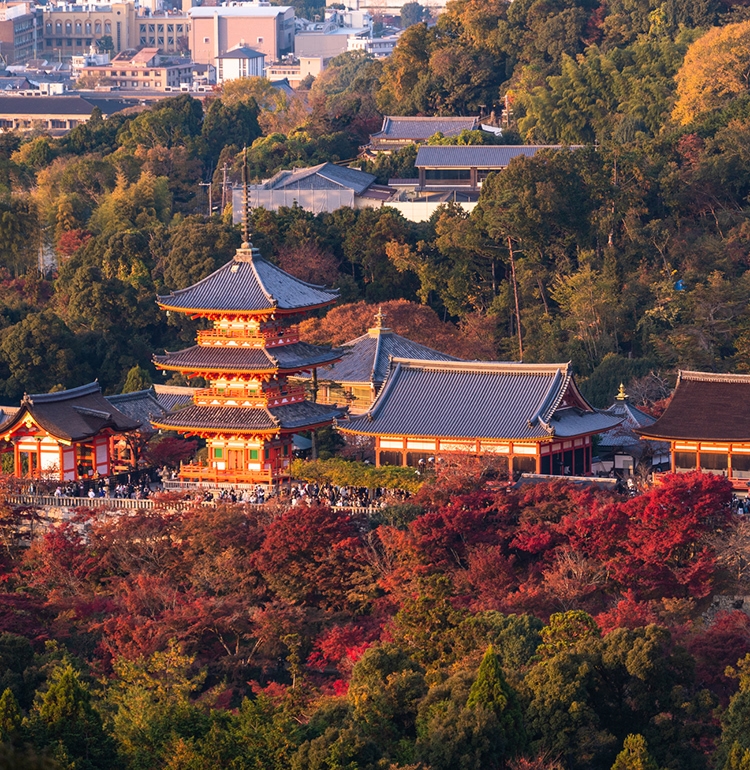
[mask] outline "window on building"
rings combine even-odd
[[[111,23],[109,22],[105,22],[104,27],[105,34],[110,35],[112,30],[111,29]]]
[[[53,41],[49,39],[47,39],[46,42],[46,46],[48,47],[52,47],[53,43]]]
[[[61,47],[63,44],[63,40],[61,39],[56,39],[55,44],[59,47]]]
[[[67,47],[72,47],[72,39],[66,39],[65,43]]]
[[[90,46],[92,43],[92,39],[89,38],[85,40],[85,44],[86,46]]]
[[[61,34],[62,32],[62,24],[59,20],[55,25],[55,29],[56,33]]]
[[[702,452],[700,459],[701,469],[706,472],[721,475],[726,475],[728,471],[728,453],[712,453]]]
[[[249,459],[252,460],[257,460],[258,458],[259,453],[258,449],[250,449],[249,452]]]
[[[45,26],[46,32],[47,34],[51,34],[52,32],[53,26],[51,22],[47,22]]]
[[[678,473],[692,471],[696,470],[697,456],[696,452],[674,452],[675,471]]]
[[[82,24],[80,21],[76,21],[75,24],[75,29],[77,34],[82,34]]]
[[[206,44],[208,44],[210,42],[210,38],[208,37],[204,37],[203,39],[203,43]]]
[[[262,44],[264,42],[264,38],[262,37],[258,37],[257,39],[257,43],[260,44]]]
[[[215,447],[214,450],[213,454],[214,458],[218,459],[222,459],[223,457],[223,448],[217,447]]]
[[[742,478],[746,479],[750,478],[750,454],[739,454],[733,453],[731,458],[732,470],[732,476],[735,478]]]
[[[72,23],[70,22],[65,22],[65,30],[66,34],[72,34]]]
[[[100,22],[95,22],[95,27],[94,27],[96,36],[97,35],[101,35],[102,27]]]
[[[83,39],[76,39],[76,45],[77,47],[81,47],[83,43],[82,40]]]

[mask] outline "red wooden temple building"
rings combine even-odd
[[[575,384],[569,364],[536,364],[421,360],[392,358],[386,381],[368,412],[335,423],[341,432],[375,437],[376,464],[417,466],[432,459],[453,454],[488,455],[506,458],[508,472],[561,475],[584,475],[591,472],[592,437],[619,424],[622,419],[595,410],[583,397]]]
[[[692,371],[679,371],[675,392],[662,416],[652,424],[636,431],[643,439],[669,442],[671,451],[671,472],[684,473],[697,470],[727,476],[736,490],[746,492],[750,484],[750,375],[709,373]]]
[[[133,469],[134,464],[119,456],[120,445],[127,444],[126,437],[139,429],[139,423],[121,412],[102,395],[99,384],[96,382],[76,388],[48,394],[25,395],[17,412],[0,426],[0,452],[14,452],[14,476],[19,477],[42,478],[70,481],[108,476],[117,471]]]
[[[180,474],[181,481],[211,484],[276,483],[289,478],[293,434],[329,425],[343,410],[307,400],[303,386],[290,384],[288,377],[340,360],[340,351],[301,342],[293,321],[308,311],[335,303],[339,292],[300,281],[261,257],[245,232],[245,242],[230,262],[194,285],[157,298],[161,309],[210,320],[212,327],[199,332],[196,346],[154,357],[155,365],[162,370],[180,372],[190,378],[201,377],[210,385],[193,393],[193,404],[152,420],[155,427],[206,439],[208,455],[207,464],[183,464]]]

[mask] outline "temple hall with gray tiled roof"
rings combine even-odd
[[[326,403],[339,403],[346,400],[352,413],[364,411],[370,406],[386,377],[391,358],[409,358],[427,360],[456,361],[460,359],[415,342],[395,333],[392,329],[383,325],[384,314],[380,310],[375,318],[375,325],[363,335],[343,344],[340,349],[341,360],[333,365],[323,367],[318,371],[319,401]],[[299,379],[310,379],[303,375]]]
[[[596,410],[582,397],[575,384],[570,364],[534,364],[491,362],[432,361],[393,358],[385,383],[372,406],[366,413],[337,422],[337,428],[345,433],[374,436],[377,440],[376,454],[378,463],[413,465],[435,455],[462,452],[507,456],[510,471],[574,475],[589,472],[591,464],[591,435],[613,428],[621,420]]]

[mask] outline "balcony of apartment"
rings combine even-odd
[[[198,344],[202,346],[215,346],[269,348],[300,342],[297,327],[283,328],[251,331],[239,329],[211,329],[199,331],[197,337]]]

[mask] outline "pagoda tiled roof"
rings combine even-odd
[[[370,435],[398,435],[463,439],[540,440],[601,432],[617,424],[620,420],[594,410],[579,393],[572,379],[570,364],[526,364],[516,363],[431,361],[393,358],[386,382],[368,412],[336,424],[342,431]],[[567,396],[576,406],[563,405]]]
[[[318,372],[318,380],[342,383],[355,383],[372,384],[379,387],[385,379],[391,358],[405,358],[427,360],[457,361],[457,358],[412,341],[393,332],[389,329],[374,327],[363,335],[342,345],[342,360]]]
[[[215,406],[190,406],[164,416],[153,422],[158,427],[185,431],[190,429],[201,430],[229,431],[239,433],[274,433],[280,431],[300,430],[331,422],[334,418],[342,415],[344,410],[333,406],[304,401],[299,403],[283,406],[262,408]]]
[[[646,428],[657,422],[655,418],[636,408],[626,399],[618,399],[607,409],[605,413],[621,418],[623,422],[599,436],[599,447],[628,447],[640,444],[643,440],[634,431],[638,429]]]
[[[298,342],[269,349],[235,346],[202,346],[198,345],[176,352],[168,352],[163,356],[154,356],[154,361],[158,366],[185,371],[241,372],[245,373],[275,371],[294,372],[333,362],[341,355],[338,349],[324,348],[302,342]]]
[[[25,395],[21,403],[21,407],[13,416],[0,426],[0,433],[7,434],[23,421],[29,414],[37,424],[55,438],[69,442],[84,441],[107,429],[117,433],[129,432],[139,427],[138,421],[131,419],[103,397],[98,381],[72,389],[46,394]]]
[[[750,442],[750,375],[718,374],[683,370],[679,372],[676,389],[664,413],[653,425],[635,430],[639,435],[664,440],[723,441]]]
[[[239,249],[234,258],[216,271],[192,286],[158,297],[158,303],[164,309],[185,312],[224,312],[250,315],[270,311],[291,312],[328,305],[336,301],[339,290],[331,290],[299,280],[261,257],[256,248]]]

